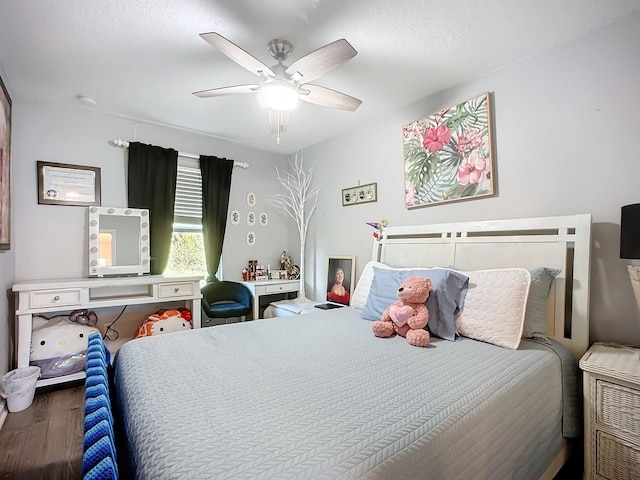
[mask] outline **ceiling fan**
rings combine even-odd
[[[251,84],[231,86],[193,92],[197,97],[204,98],[242,94],[257,93],[261,103],[267,107],[269,112],[269,123],[271,131],[278,134],[277,141],[281,132],[285,130],[288,123],[289,113],[296,105],[299,100],[318,105],[350,111],[355,111],[363,101],[346,94],[325,87],[308,83],[336,68],[355,56],[358,52],[344,39],[336,40],[298,59],[289,66],[282,64],[294,50],[292,44],[288,40],[274,39],[268,43],[267,48],[270,54],[278,63],[269,67],[218,33],[211,32],[199,34],[202,38],[245,69],[262,78],[261,84]]]

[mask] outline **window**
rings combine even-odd
[[[202,183],[198,160],[179,156],[178,161],[173,232],[170,256],[169,261],[164,273],[169,275],[188,274],[197,274],[206,276],[207,272],[202,231]]]

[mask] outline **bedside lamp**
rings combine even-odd
[[[623,206],[621,210],[620,250],[620,258],[629,259],[640,259],[640,204],[630,204],[632,205]],[[630,278],[634,291],[637,303],[640,309],[640,265],[635,264],[627,265]]]

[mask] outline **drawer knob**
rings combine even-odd
[[[60,300],[60,299],[59,295],[57,295],[53,297],[53,301],[56,302]]]
[[[179,287],[175,287],[174,289],[174,293],[178,293],[180,290],[180,288]]]

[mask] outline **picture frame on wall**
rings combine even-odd
[[[327,278],[326,301],[349,306],[351,297],[353,293],[355,280],[355,256],[329,256],[327,266]]]
[[[342,189],[342,206],[345,206],[361,204],[373,202],[377,202],[377,182],[361,185]]]
[[[405,207],[409,209],[455,201],[475,199],[495,195],[495,167],[493,156],[491,97],[488,92],[453,106],[446,108],[414,122],[404,125],[403,130],[403,144],[405,187]]]
[[[11,228],[11,194],[10,190],[11,162],[11,126],[12,104],[11,99],[2,79],[0,77],[0,186],[0,250],[10,250]]]
[[[96,167],[84,166],[38,161],[37,165],[38,191],[38,203],[50,205],[85,206],[101,206],[101,179],[100,168]]]

